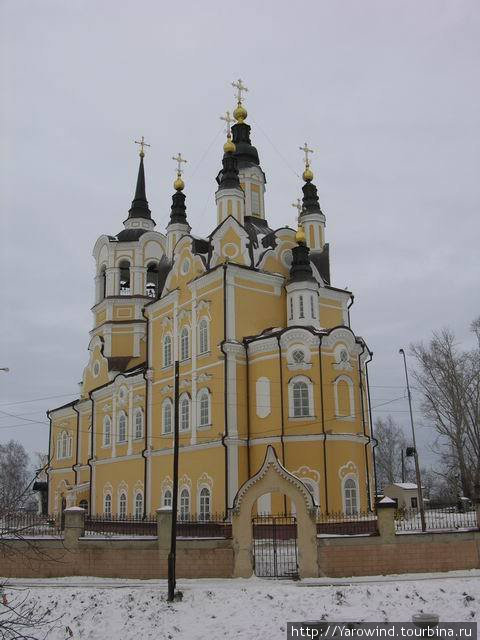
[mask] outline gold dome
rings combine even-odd
[[[179,176],[177,176],[176,181],[175,179],[173,187],[174,185],[175,190],[180,191],[184,190],[185,184],[181,177]]]
[[[306,243],[306,237],[304,229],[302,224],[300,224],[298,229],[295,235],[295,239],[298,245],[305,245]]]
[[[234,109],[233,115],[235,119],[237,122],[242,123],[246,118],[248,114],[246,109],[245,109],[241,103],[239,103],[235,110]]]
[[[227,153],[231,153],[235,152],[236,148],[235,144],[233,142],[229,136],[228,135],[227,140],[223,146],[224,152]]]
[[[310,167],[307,166],[304,171],[303,174],[303,178],[306,182],[310,182],[312,181],[314,176],[312,171],[311,171]]]

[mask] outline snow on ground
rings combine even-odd
[[[9,602],[27,597],[32,602],[37,602],[41,610],[49,609],[51,618],[62,616],[49,636],[49,640],[98,640],[118,639],[123,640],[211,640],[234,638],[239,640],[276,639],[286,637],[286,622],[327,619],[333,621],[409,621],[415,612],[437,612],[442,621],[477,621],[480,611],[480,581],[478,572],[470,572],[461,577],[444,577],[423,576],[413,580],[408,576],[368,578],[371,582],[353,582],[349,584],[326,584],[326,580],[297,582],[253,578],[246,580],[179,580],[177,586],[183,593],[182,602],[166,603],[166,582],[81,578],[15,581],[4,589]],[[65,630],[67,625],[74,635]]]

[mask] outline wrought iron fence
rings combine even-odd
[[[0,518],[0,538],[23,538],[53,536],[58,537],[62,536],[61,521],[60,517],[30,513],[18,513],[6,515]]]
[[[317,514],[317,535],[378,535],[377,522],[377,516],[375,512],[366,511],[368,512],[358,512],[349,514],[342,512],[337,512],[321,513]]]
[[[232,526],[229,517],[222,513],[217,514],[179,514],[177,524],[177,538],[232,538]]]
[[[155,516],[138,517],[133,515],[117,516],[119,515],[100,514],[102,515],[87,515],[85,518],[85,536],[147,536],[157,536],[157,524]]]
[[[460,509],[456,506],[449,507],[427,508],[425,512],[426,531],[437,530],[456,530],[465,529],[469,530],[478,528],[476,513],[473,508],[466,510]],[[421,531],[422,527],[420,510],[417,508],[400,508],[395,511],[395,526],[397,531]]]

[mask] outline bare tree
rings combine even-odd
[[[406,443],[405,435],[401,427],[395,422],[390,415],[385,419],[377,418],[375,422],[374,433],[376,439],[378,443],[375,449],[375,459],[378,488],[382,489],[385,485],[400,481],[402,477],[402,450],[405,449]]]
[[[35,501],[31,492],[27,490],[32,482],[29,457],[23,446],[14,440],[11,440],[5,444],[0,444],[0,512],[4,513],[8,511],[17,510],[34,509]]]
[[[457,344],[453,332],[448,329],[433,333],[432,338],[427,345],[420,343],[411,345],[411,352],[416,358],[418,367],[414,375],[423,395],[422,409],[426,418],[432,422],[439,436],[439,442],[442,448],[443,474],[451,483],[455,479],[462,494],[470,498],[475,498],[476,489],[480,484],[480,316],[472,323],[471,328],[476,338],[476,344],[471,351],[462,351]]]

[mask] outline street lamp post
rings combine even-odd
[[[403,348],[398,351],[403,357],[406,382],[410,416],[412,434],[414,454],[415,465],[417,486],[421,521],[422,531],[426,531],[425,513],[424,508],[420,469],[415,434],[411,398],[405,352]]]

